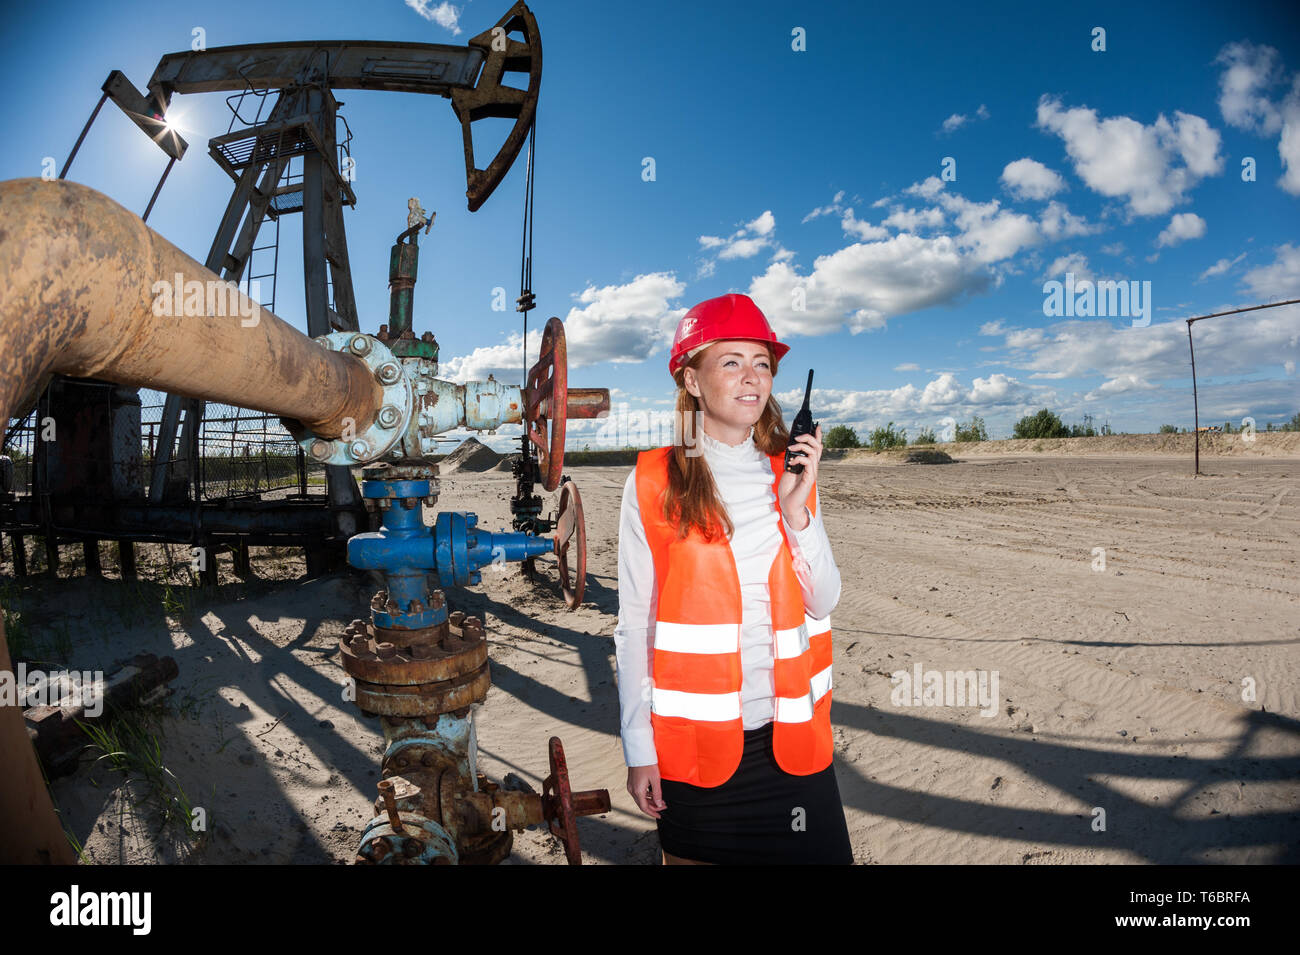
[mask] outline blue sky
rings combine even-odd
[[[611,388],[615,421],[571,423],[569,447],[665,443],[656,427],[672,405],[666,355],[677,320],[695,302],[734,290],[752,295],[790,346],[775,388],[791,420],[808,367],[815,368],[814,417],[865,431],[891,420],[912,434],[982,414],[995,438],[1037,407],[1131,432],[1192,423],[1185,317],[1300,295],[1300,17],[1293,3],[884,4],[751,2],[635,4],[534,0],[545,53],[538,121],[531,356],[546,316],[566,320],[572,386]],[[492,309],[494,288],[517,296],[524,178],[523,156],[482,210],[467,213],[459,126],[446,99],[408,94],[340,91],[355,143],[357,209],[344,213],[363,331],[387,321],[387,257],[412,195],[439,215],[422,248],[415,329],[438,334],[445,378],[522,380],[521,315]],[[377,39],[459,44],[495,23],[510,4],[266,2],[35,5],[6,12],[1,46],[7,91],[0,177],[40,176],[44,156],[61,165],[113,68],[143,88],[161,55],[189,48],[196,27],[210,46],[307,39]],[[1196,323],[1202,422],[1284,422],[1300,409],[1300,306]],[[195,257],[204,258],[231,187],[207,153],[205,141],[230,125],[223,93],[174,97],[172,111],[192,147],[173,172],[148,224]],[[141,213],[166,157],[108,104],[69,174]],[[1150,289],[1149,325],[1135,327],[1132,316],[1045,316],[1045,281],[1083,280],[1135,282]],[[284,220],[276,314],[303,328],[299,217]],[[1245,158],[1254,159],[1255,181],[1242,181]],[[511,428],[484,440],[505,449]],[[1105,29],[1105,51],[1094,50],[1096,27]]]

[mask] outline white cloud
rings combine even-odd
[[[522,380],[524,356],[521,333],[516,332],[509,335],[506,342],[494,345],[476,347],[470,354],[441,360],[439,366],[439,376],[458,383],[486,379],[490,373],[499,380],[514,382]],[[528,354],[530,363],[535,363],[540,349],[542,330],[530,329],[528,335]]]
[[[1289,376],[1294,374],[1296,369],[1296,361],[1288,359],[1284,363],[1284,371]]]
[[[845,325],[855,333],[883,326],[890,317],[956,301],[963,295],[984,290],[990,278],[959,250],[951,237],[943,236],[927,239],[904,233],[883,241],[856,243],[816,259],[811,274],[801,275],[785,262],[772,263],[765,272],[752,280],[749,293],[771,321],[778,334],[828,334]],[[795,312],[793,290],[803,288],[807,308]]]
[[[943,373],[926,385],[919,400],[921,407],[930,409],[946,407],[955,404],[962,399],[964,392],[952,373]]]
[[[1115,243],[1101,246],[1100,251],[1104,254],[1117,257],[1125,253],[1125,246],[1123,242],[1117,242]]]
[[[1006,401],[1013,393],[1014,386],[1018,384],[1015,379],[1001,373],[995,373],[986,378],[974,378],[967,400],[972,404],[981,405],[988,405],[1000,403]]]
[[[972,117],[965,114],[953,114],[943,121],[941,128],[942,133],[950,133],[976,119],[984,120],[990,116],[985,104],[981,104]]]
[[[1206,231],[1206,221],[1194,213],[1178,213],[1173,216],[1167,226],[1159,235],[1156,242],[1157,247],[1171,246],[1190,239],[1202,238]]]
[[[912,371],[919,371],[920,369],[916,363],[904,363],[894,367],[893,370],[897,372]]]
[[[1224,258],[1220,259],[1201,274],[1198,280],[1203,280],[1219,276],[1224,274],[1241,262],[1246,256],[1245,251],[1232,259]]]
[[[841,223],[842,228],[846,234],[852,235],[863,240],[883,239],[889,235],[888,230],[879,226],[873,226],[868,221],[857,220],[852,208],[845,211]]]
[[[1219,106],[1225,121],[1235,127],[1264,136],[1280,133],[1277,150],[1285,172],[1277,184],[1289,194],[1300,196],[1300,73],[1293,74],[1288,93],[1278,102],[1268,92],[1275,87],[1286,87],[1286,73],[1277,50],[1269,46],[1256,46],[1246,41],[1226,44],[1214,62],[1226,67],[1220,77]]]
[[[1082,107],[1063,109],[1060,100],[1044,94],[1037,108],[1037,125],[1062,137],[1077,174],[1091,189],[1108,197],[1126,197],[1130,214],[1138,216],[1162,215],[1185,199],[1185,195],[1202,177],[1221,172],[1224,163],[1219,151],[1221,136],[1201,117],[1176,110],[1172,124],[1161,113],[1150,127],[1124,115],[1099,120],[1095,110]]]
[[[1300,247],[1288,243],[1275,248],[1276,258],[1273,263],[1250,270],[1243,277],[1243,282],[1255,296],[1266,300],[1273,299],[1284,299],[1300,297]]]
[[[569,364],[570,368],[606,361],[629,362],[644,360],[669,347],[677,325],[686,309],[670,307],[669,301],[681,296],[686,286],[670,272],[656,272],[636,276],[630,283],[600,287],[589,286],[576,297],[580,304],[570,309],[564,320]]]
[[[1042,344],[1047,339],[1047,333],[1041,328],[1026,328],[1022,329],[1009,329],[1005,334],[1005,346],[1011,349],[1026,349]]]
[[[934,207],[918,210],[896,207],[890,215],[882,221],[882,225],[899,231],[914,232],[921,228],[930,229],[941,228],[946,222],[943,210]]]
[[[1066,273],[1074,273],[1076,285],[1080,281],[1092,281],[1096,278],[1089,265],[1087,257],[1081,253],[1075,252],[1057,258],[1046,268],[1043,278],[1062,281]]]
[[[1282,81],[1284,75],[1277,50],[1269,46],[1256,46],[1248,42],[1234,42],[1224,46],[1214,62],[1226,66],[1220,77],[1220,94],[1218,102],[1224,120],[1234,127],[1263,134],[1272,134],[1279,131],[1282,122],[1279,108],[1264,92]]]
[[[755,219],[744,224],[728,237],[702,235],[697,238],[701,249],[718,250],[714,260],[706,259],[701,265],[699,273],[702,276],[714,274],[716,260],[731,260],[752,258],[765,248],[774,247],[781,250],[774,238],[775,218],[769,209]]]
[[[944,181],[934,176],[929,176],[921,183],[913,185],[904,190],[905,193],[918,195],[928,200],[933,200],[945,187]]]
[[[1283,123],[1278,148],[1279,155],[1284,168],[1284,174],[1279,180],[1280,187],[1293,196],[1300,196],[1300,73],[1295,78],[1291,92],[1282,107]]]
[[[406,4],[423,18],[447,29],[454,35],[458,35],[463,32],[459,26],[459,18],[464,6],[455,6],[448,2],[441,2],[435,5],[431,4],[428,0],[405,0]]]
[[[771,233],[775,225],[775,220],[773,215],[770,210],[766,210],[759,217],[747,224],[746,228],[751,232],[759,236],[765,236]]]
[[[814,396],[818,415],[854,428],[862,437],[872,428],[891,420],[908,429],[909,435],[914,435],[924,426],[950,438],[954,421],[968,419],[971,414],[985,414],[1024,405],[1043,406],[1059,406],[1059,400],[1053,388],[1024,384],[1002,373],[995,373],[986,378],[976,378],[971,385],[964,384],[952,373],[943,373],[922,388],[909,383],[893,389],[855,390],[816,389]],[[785,408],[796,407],[802,399],[802,387],[776,394],[777,399]]]
[[[1104,228],[1101,224],[1091,225],[1083,217],[1072,214],[1064,204],[1053,199],[1041,212],[1039,222],[1043,235],[1053,240],[1065,237],[1075,237],[1100,232]]]
[[[749,258],[753,257],[763,248],[769,244],[765,237],[749,237],[745,238],[732,238],[718,254],[719,259],[727,260]]]
[[[1187,333],[1184,321],[1155,322],[1144,328],[1093,320],[1066,320],[1041,328],[1006,330],[1006,345],[1013,350],[1006,363],[1036,379],[1084,378],[1099,375],[1112,384],[1100,386],[1095,395],[1109,394],[1126,385],[1129,390],[1145,390],[1145,384],[1169,381],[1182,388],[1187,376]],[[1279,356],[1300,347],[1300,305],[1241,314],[1229,320],[1200,322],[1196,327],[1196,355],[1211,355],[1216,376],[1252,374],[1276,367]]]
[[[843,213],[843,207],[841,203],[845,195],[845,190],[840,190],[834,196],[831,203],[825,206],[816,208],[811,211],[801,220],[801,224],[822,216]]]
[[[1005,188],[1017,199],[1045,200],[1067,187],[1065,181],[1057,172],[1031,158],[1022,158],[1009,163],[1003,170],[1001,180]]]
[[[1108,380],[1085,395],[1085,400],[1093,401],[1135,391],[1145,391],[1156,390],[1158,386],[1149,382],[1134,374],[1126,374]]]
[[[976,261],[987,264],[1011,257],[1024,248],[1038,244],[1042,240],[1037,225],[1032,218],[1024,214],[1001,210],[998,200],[982,203],[974,202],[954,193],[943,192],[937,195],[937,202],[953,216],[956,227],[961,231],[957,238],[959,246],[970,251]]]
[[[980,328],[978,334],[982,336],[994,336],[1002,334],[1005,330],[1001,319],[991,322],[983,323]]]

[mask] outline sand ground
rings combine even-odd
[[[1288,449],[1255,456],[1203,454],[1199,478],[1179,454],[967,456],[951,466],[904,465],[889,457],[856,455],[824,463],[820,484],[826,524],[845,587],[833,614],[835,765],[857,861],[868,863],[1259,863],[1300,862],[1300,459]],[[52,789],[70,827],[95,863],[160,861],[318,863],[351,861],[374,794],[382,739],[377,725],[344,701],[335,640],[376,587],[360,574],[236,585],[223,565],[221,589],[177,599],[157,585],[34,577],[10,590],[30,624],[62,632],[78,668],[94,668],[141,651],[173,654],[181,670],[160,728],[164,761],[192,803],[207,809],[210,833],[196,848],[159,835],[156,807],[135,805],[116,774],[90,760]],[[637,810],[625,788],[612,634],[617,620],[617,516],[627,466],[570,468],[586,507],[589,560],[585,603],[567,612],[549,562],[545,580],[530,583],[514,566],[447,594],[452,606],[484,617],[491,642],[493,686],[477,717],[480,768],[495,780],[512,771],[539,788],[550,735],[563,738],[574,788],[609,788],[613,811],[579,821],[586,863],[653,864],[659,859],[654,823]],[[925,670],[998,672],[998,713],[985,718],[976,707],[896,704],[892,673]],[[476,511],[482,529],[508,528],[513,481],[508,471],[445,474],[439,509]],[[563,863],[556,840],[537,830],[517,834],[511,864]],[[254,553],[258,572],[273,579],[302,572],[295,557]]]

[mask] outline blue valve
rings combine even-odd
[[[479,568],[492,564],[520,561],[553,551],[551,540],[517,532],[493,532],[477,529],[477,515],[470,512],[440,512],[433,527],[423,524],[420,502],[430,494],[428,480],[405,481],[362,481],[362,495],[369,499],[387,499],[381,531],[357,534],[348,540],[348,563],[359,569],[379,571],[385,575],[390,603],[383,609],[372,609],[372,621],[376,627],[414,629],[434,626],[446,619],[446,608],[431,608],[427,576],[436,575],[440,587],[481,583]]]

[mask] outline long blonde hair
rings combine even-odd
[[[711,470],[702,454],[689,455],[680,431],[675,437],[668,463],[668,484],[663,503],[663,518],[676,529],[677,539],[685,538],[693,526],[698,529],[706,541],[712,541],[720,535],[731,537],[734,527],[720,499]],[[773,394],[769,394],[763,413],[754,426],[754,444],[766,455],[784,453],[789,443],[789,432],[783,421],[781,408]],[[689,358],[674,374],[676,385],[676,420],[681,428],[691,427],[694,442],[700,440],[699,418],[700,402],[685,388],[684,373],[686,367],[698,370],[709,350],[707,346]],[[766,346],[774,385],[779,362],[770,346]]]

